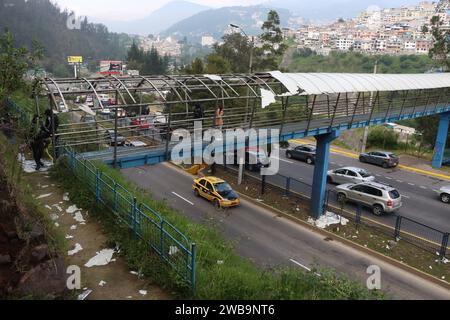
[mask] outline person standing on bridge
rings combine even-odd
[[[224,115],[224,107],[225,106],[221,105],[217,108],[215,116],[215,125],[217,129],[221,130],[223,129],[224,121],[223,119]]]
[[[196,103],[194,107],[194,128],[196,128],[196,123],[199,122],[201,123],[201,129],[194,132],[194,134],[203,137],[203,130],[204,116],[204,112],[203,108],[200,103]]]

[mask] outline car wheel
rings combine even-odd
[[[333,184],[334,183],[332,178],[329,176],[327,176],[327,182],[331,184]]]
[[[443,203],[450,203],[450,195],[445,193],[444,193],[442,194],[441,194],[440,198]]]
[[[200,194],[198,189],[195,189],[194,192],[195,196],[198,197],[200,196]]]
[[[383,207],[380,205],[377,204],[373,206],[373,214],[377,216],[381,216],[384,212]]]
[[[221,206],[219,200],[215,199],[213,203],[214,203],[214,207],[217,209],[221,209]]]
[[[382,165],[383,168],[385,169],[389,168],[388,162],[387,164],[385,161]]]
[[[313,164],[313,159],[309,157],[306,159],[306,163],[310,165]]]
[[[344,204],[345,203],[347,199],[346,195],[342,193],[338,193],[337,197],[337,201],[342,204]]]
[[[359,161],[362,163],[366,163],[366,159],[363,157],[359,157]]]
[[[292,159],[292,155],[289,151],[287,154],[286,152],[286,156],[288,159]]]

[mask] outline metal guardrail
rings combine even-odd
[[[75,176],[86,184],[95,196],[96,202],[111,210],[120,223],[124,224],[132,230],[135,237],[140,239],[157,254],[180,276],[195,290],[196,280],[196,247],[195,243],[191,243],[186,236],[154,210],[144,203],[139,203],[132,193],[118,183],[112,178],[100,171],[93,163],[88,160],[78,157],[74,151],[64,145],[62,155],[69,159],[69,166]]]
[[[339,214],[355,223],[356,227],[363,225],[366,227],[375,229],[392,238],[396,241],[405,241],[433,254],[437,254],[442,258],[446,257],[450,259],[449,240],[449,233],[441,231],[409,218],[403,216],[397,215],[392,225],[385,224],[364,216],[361,206],[351,206],[347,204],[341,204]],[[310,196],[312,189],[312,185],[296,179],[279,174],[272,176],[263,176],[244,173],[244,181],[252,181],[255,183],[260,184],[259,193],[263,195],[268,186],[272,192],[279,192],[280,197],[285,197],[294,198],[306,205],[310,206]],[[329,210],[336,210],[336,206],[331,205],[332,196],[336,193],[332,190],[328,190],[325,206]],[[238,175],[238,170],[227,165],[224,170]]]
[[[28,113],[26,112],[18,105],[12,100],[10,98],[6,98],[5,103],[8,112],[15,115],[18,119],[18,123],[20,127],[28,127],[29,124],[31,124],[31,119]]]

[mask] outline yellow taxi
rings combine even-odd
[[[214,203],[215,207],[221,208],[225,208],[234,207],[240,205],[240,200],[237,194],[226,181],[216,177],[205,177],[194,180],[193,188],[194,192],[197,197],[202,197]]]

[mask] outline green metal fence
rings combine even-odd
[[[94,193],[97,203],[101,204],[110,209],[120,223],[124,224],[132,230],[135,237],[141,239],[183,278],[187,281],[193,290],[195,289],[196,277],[196,248],[195,244],[190,242],[186,236],[163,218],[154,210],[143,203],[139,203],[132,193],[118,183],[112,178],[100,171],[96,167],[93,163],[85,159],[80,158],[74,151],[66,147],[63,147],[63,155],[69,159],[70,168],[75,176],[87,184],[90,190]]]
[[[28,113],[11,99],[7,97],[5,101],[6,105],[7,111],[11,114],[18,119],[18,123],[20,127],[28,127],[31,123],[31,119],[29,113]]]

